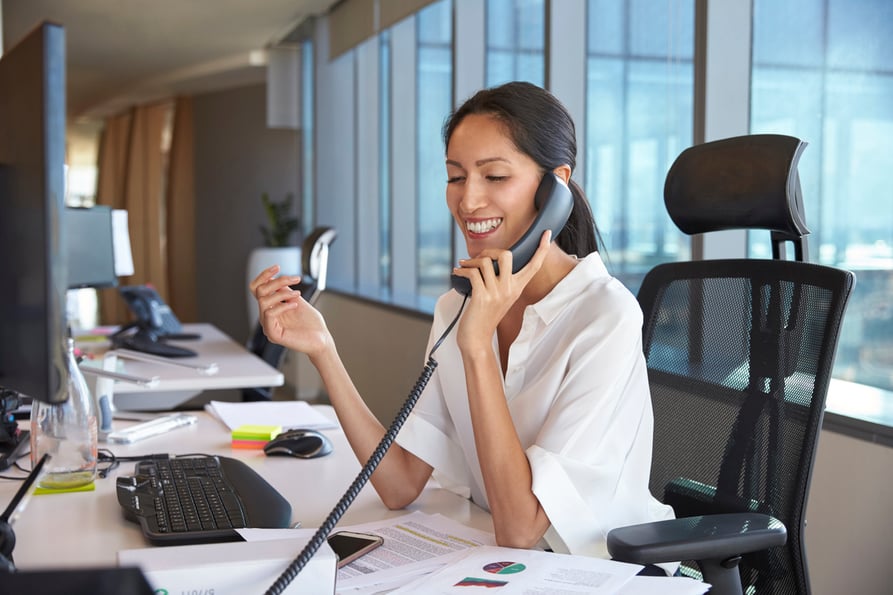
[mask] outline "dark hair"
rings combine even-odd
[[[443,140],[446,148],[454,131],[465,117],[472,114],[489,115],[503,123],[516,148],[533,159],[545,173],[563,165],[575,170],[577,149],[574,123],[566,108],[552,94],[538,86],[525,82],[511,82],[493,88],[481,90],[467,100],[449,116],[443,127]],[[574,206],[567,224],[554,240],[565,252],[582,257],[598,250],[600,239],[589,203],[582,189],[572,179],[569,184],[574,198]]]

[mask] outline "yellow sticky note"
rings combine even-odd
[[[53,494],[77,492],[95,491],[95,482],[90,482],[89,484],[68,488],[50,488],[36,487],[33,494]]]
[[[269,441],[283,431],[281,426],[267,425],[256,425],[246,424],[233,429],[231,436],[233,440],[262,440]]]

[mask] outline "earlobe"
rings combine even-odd
[[[565,184],[569,184],[570,179],[572,171],[569,165],[565,164],[554,168],[553,172],[565,182]]]

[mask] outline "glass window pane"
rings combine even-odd
[[[589,55],[602,54],[620,55],[624,50],[624,39],[623,28],[625,3],[614,0],[589,0],[587,7],[587,43]]]
[[[313,101],[315,89],[314,84],[314,63],[313,44],[310,39],[301,44],[301,55],[302,59],[301,72],[301,130],[302,162],[301,166],[302,194],[301,206],[302,220],[304,226],[303,233],[309,233],[315,220],[315,214],[313,209],[314,183],[313,173],[315,164],[314,141],[314,106]]]
[[[827,56],[828,66],[832,68],[866,70],[890,71],[893,57],[893,39],[890,34],[893,29],[893,3],[888,0],[829,0],[827,24],[828,32],[828,49]]]
[[[690,258],[689,239],[678,231],[666,213],[663,201],[663,186],[667,170],[677,155],[692,143],[693,85],[693,65],[692,61],[694,9],[692,1],[656,5],[649,2],[631,2],[623,13],[613,9],[615,4],[597,0],[588,0],[587,85],[585,137],[586,154],[585,189],[606,247],[608,267],[635,292],[644,273],[657,263]],[[621,19],[607,31],[599,17],[598,10],[606,10],[606,20]],[[617,44],[604,43],[611,34],[618,37]],[[639,55],[633,55],[633,45],[639,45]],[[606,52],[610,45],[621,51]]]
[[[379,69],[380,75],[379,88],[380,92],[379,105],[380,112],[379,117],[379,219],[380,223],[379,240],[379,287],[388,289],[392,287],[391,228],[392,217],[391,154],[391,141],[392,121],[391,116],[392,94],[391,42],[390,33],[386,30],[379,35]]]
[[[752,86],[752,131],[756,133],[780,133],[793,135],[809,143],[800,162],[800,175],[808,225],[812,233],[808,237],[810,260],[855,271],[857,280],[844,323],[835,368],[835,376],[893,391],[893,310],[890,298],[893,287],[893,212],[889,200],[893,193],[893,65],[893,4],[886,0],[770,0],[755,0]],[[797,27],[780,27],[777,12],[780,5],[797,11]],[[751,254],[768,256],[767,239],[755,237],[750,238]],[[809,59],[802,49],[809,46]]]
[[[653,0],[631,0],[633,1],[618,3],[628,7],[631,17],[628,22],[629,39],[627,44],[631,55],[654,57],[665,59],[669,56],[679,59],[692,60],[694,48],[693,39],[694,22],[693,15],[693,3],[678,0],[657,6]]]
[[[524,80],[541,86],[545,85],[545,0],[487,0],[486,11],[486,86],[493,86],[515,80]]]
[[[753,10],[755,26],[753,32],[753,61],[762,64],[812,66],[819,67],[823,60],[823,37],[822,20],[823,2],[814,0],[777,0],[770,2],[754,2]],[[791,26],[796,22],[796,27]]]
[[[445,201],[445,181],[444,150],[441,135],[442,125],[452,107],[452,0],[442,0],[425,8],[417,14],[418,47],[417,100],[418,218],[417,222],[418,246],[418,294],[424,296],[436,297],[447,290],[452,263],[451,248],[452,219]]]

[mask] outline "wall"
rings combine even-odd
[[[829,431],[822,431],[807,510],[806,544],[813,595],[836,595],[842,593],[859,593],[865,595],[882,595],[890,593],[889,565],[893,557],[893,448]]]
[[[262,84],[199,95],[194,98],[194,113],[196,197],[198,218],[196,223],[198,295],[197,300],[199,319],[213,324],[239,342],[248,339],[248,303],[246,265],[251,250],[263,244],[260,227],[265,221],[259,196],[267,191],[274,200],[281,200],[288,192],[300,197],[300,134],[295,131],[266,128],[266,87]]]

